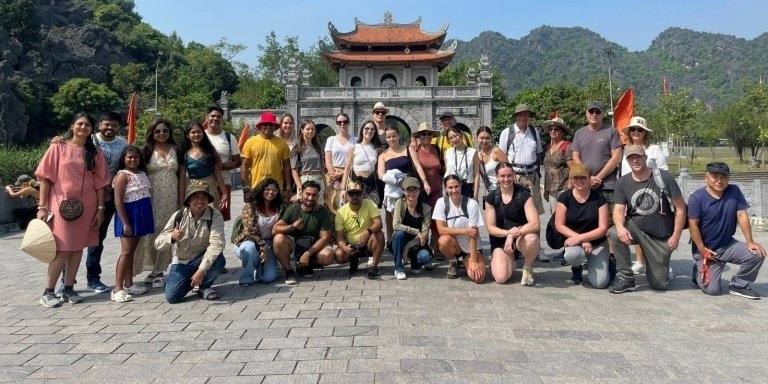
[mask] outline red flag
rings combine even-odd
[[[623,129],[629,125],[631,119],[634,114],[634,93],[632,88],[628,88],[619,99],[614,110],[614,120],[617,131],[618,130],[622,144],[626,144],[630,139],[623,133]]]
[[[559,117],[558,112],[559,111],[554,111],[550,116],[550,120],[553,120]]]
[[[243,128],[240,135],[238,142],[238,146],[241,152],[243,148],[250,135],[250,126],[246,123]]]
[[[669,94],[670,90],[669,84],[665,77],[663,77],[662,91],[665,96]]]
[[[128,131],[127,140],[128,144],[134,144],[136,137],[136,96],[137,98],[136,92],[133,92],[129,103],[128,116],[127,114]]]

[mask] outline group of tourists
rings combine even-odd
[[[225,269],[224,249],[228,239],[242,263],[239,284],[244,287],[277,280],[279,263],[288,286],[314,275],[314,270],[333,264],[349,264],[348,274],[358,274],[361,259],[367,259],[366,276],[372,280],[381,277],[379,265],[386,250],[394,257],[394,278],[407,279],[406,266],[412,276],[431,269],[434,260],[448,260],[447,278],[458,278],[462,269],[474,283],[485,282],[487,262],[480,228],[487,227],[491,276],[499,285],[510,281],[518,259],[522,259],[522,286],[535,286],[534,261],[548,261],[540,246],[541,218],[546,201],[552,213],[551,231],[561,238],[564,261],[571,265],[571,284],[582,284],[585,266],[589,284],[616,294],[635,290],[634,276],[645,272],[651,289],[665,290],[669,283],[669,261],[687,222],[693,244],[695,282],[707,295],[720,293],[720,275],[726,262],[742,265],[731,281],[728,292],[755,300],[760,296],[749,287],[755,280],[767,251],[752,240],[745,198],[737,186],[727,184],[730,171],[724,162],[707,165],[706,186],[690,196],[688,211],[676,182],[667,172],[665,155],[648,139],[651,131],[642,117],[634,117],[624,132],[631,140],[623,146],[616,128],[604,123],[602,105],[591,101],[584,112],[588,123],[574,133],[557,117],[541,124],[550,139],[545,143],[539,130],[531,126],[532,111],[523,103],[515,109],[513,124],[502,131],[498,147],[493,145],[492,130],[486,126],[469,133],[449,110],[439,114],[441,130],[423,122],[406,142],[397,127],[386,123],[388,108],[379,101],[358,128],[352,129],[348,114],[336,115],[337,132],[321,147],[315,122],[302,120],[296,133],[294,116],[263,113],[257,125],[258,133],[247,140],[241,151],[232,135],[222,130],[223,110],[215,106],[208,109],[205,123],[191,122],[184,128],[181,146],[174,142],[171,123],[160,118],[150,125],[143,148],[130,145],[118,135],[119,115],[110,112],[99,117],[98,126],[88,114],[77,114],[66,134],[53,140],[34,174],[40,182],[37,217],[51,225],[57,247],[56,258],[49,264],[45,291],[39,302],[48,308],[84,300],[73,288],[83,249],[87,247],[87,288],[95,292],[109,292],[113,301],[126,302],[152,288],[164,288],[168,303],[181,302],[190,291],[209,301],[220,298],[212,284]],[[114,235],[120,238],[121,250],[116,266],[114,290],[101,281],[101,254],[108,226],[114,214]],[[240,215],[231,213],[231,171],[239,167],[245,204]],[[733,239],[737,222],[747,241],[743,243]],[[225,237],[224,222],[235,218],[230,237]],[[632,265],[629,246],[635,244],[638,261]],[[134,281],[143,271],[148,273],[141,282]]]

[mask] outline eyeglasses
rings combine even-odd
[[[378,115],[386,115],[386,111],[374,111],[373,114]]]
[[[167,134],[169,133],[169,129],[155,129],[154,132],[154,134]]]
[[[336,124],[339,125],[347,125],[349,124],[349,120],[339,120],[341,121],[336,121]]]
[[[560,131],[560,129],[556,127],[550,127],[549,130],[549,132],[556,132]]]
[[[275,188],[265,188],[264,191],[265,192],[273,193],[277,193],[279,190]]]
[[[631,127],[627,130],[629,130],[629,132],[643,132],[644,130],[643,128],[637,127]]]
[[[588,113],[592,115],[597,115],[602,114],[602,111],[598,109],[592,109],[588,110]]]
[[[420,137],[427,136],[431,136],[429,137],[433,136],[433,133],[431,132],[422,132],[424,133],[420,133],[419,136]]]
[[[367,126],[363,128],[363,131],[373,131],[377,129],[375,127],[371,127]]]

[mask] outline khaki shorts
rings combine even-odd
[[[515,173],[515,183],[529,189],[534,200],[535,205],[539,216],[545,213],[542,200],[542,195],[539,175],[535,173],[523,174]]]

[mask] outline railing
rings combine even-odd
[[[300,94],[299,98],[303,100],[322,99],[348,99],[352,100],[359,99],[384,100],[389,99],[399,99],[416,98],[421,99],[428,98],[443,99],[459,99],[464,98],[475,99],[481,96],[479,86],[433,87],[425,87],[401,87],[369,88],[357,87],[351,88],[303,87],[299,89]]]

